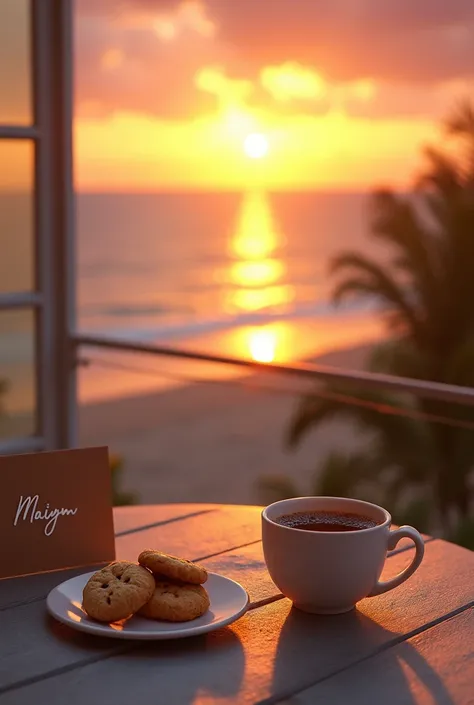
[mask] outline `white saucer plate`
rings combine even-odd
[[[90,572],[67,580],[53,589],[47,597],[47,610],[54,618],[74,629],[104,637],[139,640],[159,640],[189,637],[209,632],[230,624],[242,616],[248,610],[249,596],[245,589],[235,581],[215,573],[209,573],[205,587],[210,597],[210,609],[203,616],[189,622],[175,623],[146,619],[136,615],[124,621],[108,624],[98,622],[90,618],[82,608],[82,594],[84,586],[94,572]]]

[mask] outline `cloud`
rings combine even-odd
[[[295,99],[310,100],[318,99],[324,96],[327,91],[327,87],[325,82],[317,72],[296,62],[290,61],[278,66],[267,66],[262,69],[260,75],[260,81],[264,89],[268,91],[275,100],[283,102],[290,101]]]
[[[216,97],[220,106],[227,107],[232,107],[240,105],[246,102],[250,97],[254,89],[252,82],[247,80],[239,79],[232,79],[226,76],[224,68],[219,66],[208,66],[201,69],[195,74],[195,84],[197,88]]]
[[[474,65],[474,3],[470,0],[368,0],[271,0],[271,13],[268,13],[268,3],[251,0],[207,0],[208,12],[219,17],[221,39],[237,45],[259,65],[279,63],[290,60],[317,67],[329,80],[349,80],[366,76],[382,80],[429,81],[472,73]]]
[[[162,41],[172,41],[191,33],[197,34],[203,37],[214,37],[217,28],[216,23],[208,16],[206,6],[202,0],[181,0],[177,5],[168,7],[162,3],[155,3],[156,9],[150,3],[144,4],[140,2],[121,6],[120,12],[111,15],[116,23],[130,29],[130,28],[151,29]]]
[[[216,30],[215,24],[207,17],[203,3],[196,0],[186,0],[170,10],[149,15],[138,5],[131,8],[127,4],[109,3],[108,11],[84,13],[81,0],[76,22],[76,111],[79,116],[102,117],[114,111],[133,111],[158,115],[166,119],[181,118],[213,109],[216,99],[194,89],[194,76],[198,66],[217,62],[216,52],[212,39]],[[226,52],[219,52],[219,60],[227,62]]]
[[[186,118],[212,109],[240,85],[248,101],[283,113],[328,110],[334,103],[343,104],[351,114],[381,117],[388,114],[425,114],[440,102],[440,85],[469,84],[474,77],[474,0],[274,0],[77,0],[77,102],[79,113],[102,115],[115,110],[135,110],[166,118]],[[201,79],[206,67],[219,67],[220,75],[214,83]]]

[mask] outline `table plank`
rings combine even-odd
[[[114,527],[115,535],[127,532],[142,530],[163,523],[176,521],[190,516],[218,510],[222,505],[210,504],[168,504],[164,505],[137,505],[113,508]]]
[[[122,560],[136,561],[140,551],[146,548],[154,548],[186,558],[200,560],[204,557],[217,554],[261,539],[261,529],[260,520],[261,508],[253,506],[243,507],[231,505],[221,505],[217,510],[198,516],[193,516],[176,523],[167,524],[116,538],[117,557]]]
[[[427,545],[425,561],[415,575],[404,585],[384,595],[362,601],[356,610],[346,615],[319,617],[292,610],[288,600],[282,599],[253,610],[231,627],[206,636],[180,642],[141,646],[129,645],[129,651],[114,654],[112,645],[108,652],[91,636],[94,645],[88,648],[77,633],[60,629],[44,638],[44,605],[36,603],[8,611],[0,646],[0,683],[14,688],[0,697],[0,705],[15,705],[32,700],[61,705],[67,692],[68,705],[90,701],[120,705],[134,699],[148,698],[151,692],[159,693],[161,702],[204,703],[214,697],[243,705],[271,697],[282,697],[311,686],[320,679],[373,654],[469,603],[474,603],[473,553],[441,541],[433,541]],[[388,559],[390,570],[397,571],[405,565],[410,552],[403,552]],[[16,688],[25,677],[43,678],[34,683]],[[24,611],[12,624],[12,613]],[[52,669],[66,669],[64,673],[51,674]],[[26,659],[24,653],[29,644],[31,657]]]
[[[57,585],[70,578],[90,570],[98,569],[96,565],[57,571],[16,578],[6,579],[0,581],[0,615],[7,610],[35,601],[44,600],[50,591]]]
[[[472,705],[474,699],[474,609],[472,608],[455,617],[384,652],[352,667],[288,699],[279,701],[281,705],[313,705],[317,703],[330,703],[334,705],[365,705],[369,703],[384,703],[388,705],[431,705],[436,702],[442,705]]]

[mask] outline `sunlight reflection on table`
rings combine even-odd
[[[85,613],[82,608],[82,604],[77,601],[70,601],[75,610],[68,610],[67,615],[70,619],[76,622],[80,622],[86,617]]]

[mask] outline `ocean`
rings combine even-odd
[[[77,204],[78,282],[78,323],[82,330],[105,333],[129,339],[173,341],[192,338],[199,334],[251,324],[263,324],[274,320],[339,315],[329,302],[331,283],[327,273],[329,261],[343,249],[375,250],[367,237],[367,196],[356,194],[267,194],[262,191],[239,194],[79,194]],[[339,313],[361,310],[361,302],[343,308]]]
[[[331,280],[327,273],[330,259],[347,247],[383,257],[381,246],[368,238],[367,195],[342,193],[271,193],[252,191],[240,193],[203,193],[77,194],[77,326],[81,331],[139,341],[154,341],[177,346],[250,357],[264,362],[298,360],[328,349],[357,342],[375,331],[370,319],[373,311],[370,303],[353,302],[336,310],[330,303]],[[33,266],[31,202],[25,195],[0,195],[0,291],[13,291],[31,287]],[[8,397],[11,410],[31,404],[32,318],[20,312],[0,314],[0,377],[13,379]],[[104,364],[100,372],[91,365],[80,372],[81,399],[90,400],[149,388],[150,376],[126,376],[122,357],[97,352],[93,358]],[[144,364],[135,355],[130,370]],[[160,360],[159,370],[171,369]],[[82,361],[91,363],[91,354]]]

